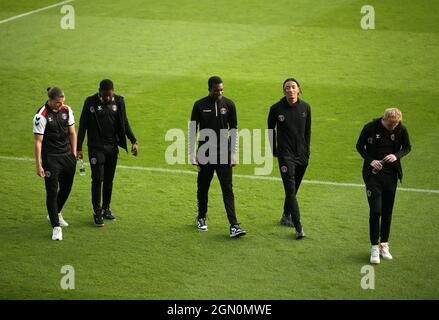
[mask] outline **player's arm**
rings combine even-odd
[[[123,112],[123,116],[125,120],[124,122],[125,124],[125,132],[132,145],[131,148],[131,153],[135,156],[137,156],[138,152],[138,143],[136,138],[132,130],[126,113],[126,109],[125,102],[123,97],[120,97],[121,111]]]
[[[85,138],[85,134],[88,127],[89,120],[89,116],[91,104],[89,103],[89,99],[86,99],[84,103],[83,109],[81,113],[79,126],[77,138],[77,143],[76,148],[77,152],[75,153],[78,160],[83,158],[82,146]]]
[[[367,153],[366,148],[367,140],[369,136],[371,136],[368,131],[369,131],[369,128],[367,124],[363,129],[357,141],[356,148],[358,152],[363,158],[368,163],[374,168],[378,170],[381,170],[383,166],[381,162],[380,161],[375,159]]]
[[[268,124],[268,129],[271,130],[272,134],[269,140],[273,156],[276,157],[277,155],[277,149],[276,129],[276,119],[275,114],[272,107],[271,109],[270,107],[270,111],[269,113],[267,122]]]
[[[307,149],[308,157],[310,154],[310,150],[311,132],[311,109],[309,106],[308,111],[308,113],[306,121],[305,130],[305,138]]]
[[[200,121],[200,117],[198,108],[196,103],[195,103],[192,110],[190,121],[188,127],[188,148],[189,158],[192,165],[198,165],[198,163],[195,149],[198,126]]]
[[[45,137],[41,134],[34,134],[34,150],[36,165],[36,172],[38,176],[43,177],[45,176],[43,166],[42,168],[41,159],[41,154],[43,137]]]
[[[69,106],[68,111],[68,131],[71,148],[72,153],[76,158],[77,156],[77,137],[75,127],[75,122],[73,112],[71,108]]]
[[[402,127],[401,138],[401,147],[399,151],[398,151],[394,154],[390,154],[386,156],[383,160],[386,162],[390,162],[390,163],[394,162],[408,154],[411,150],[411,146],[410,141],[406,127]]]
[[[228,121],[229,119],[229,125],[231,141],[231,166],[235,166],[236,164],[236,153],[238,152],[237,147],[238,149],[238,136],[237,127],[238,129],[237,120],[237,116],[236,107],[233,103],[230,111],[231,111]]]
[[[34,117],[33,122],[34,144],[34,152],[36,164],[36,172],[38,176],[43,177],[45,176],[43,167],[42,166],[41,155],[43,138],[44,138],[45,129],[47,120],[44,116],[37,114]]]
[[[73,154],[76,158],[77,156],[77,137],[75,127],[74,125],[70,125],[68,128],[69,138],[71,146],[71,150]]]
[[[402,149],[397,152],[396,152],[395,156],[399,159],[403,157],[408,154],[411,150],[411,145],[409,135],[407,130],[404,126],[402,129],[401,138],[401,144],[402,144],[401,148]]]
[[[357,141],[356,148],[358,152],[362,157],[364,159],[369,163],[373,161],[374,159],[367,153],[366,148],[368,136],[369,136],[368,132],[368,130],[369,132],[367,124],[362,130],[360,135]]]

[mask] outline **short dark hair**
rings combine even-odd
[[[114,88],[113,82],[109,79],[105,79],[100,82],[99,89],[103,91],[113,90]]]
[[[218,76],[213,76],[208,79],[208,88],[209,90],[213,88],[213,86],[219,84],[223,83],[222,79]]]
[[[296,83],[299,88],[299,92],[302,93],[301,87],[300,84],[297,79],[293,78],[287,78],[283,83],[282,89],[283,89],[285,88],[285,84],[290,81],[292,81]]]
[[[47,89],[48,97],[51,99],[58,99],[56,98],[64,97],[64,93],[62,89],[58,87],[48,87]]]

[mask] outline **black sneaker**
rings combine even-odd
[[[102,213],[103,218],[109,220],[114,220],[112,221],[116,220],[116,218],[112,213],[110,209],[107,209],[103,210],[103,215]]]
[[[246,231],[241,228],[240,228],[239,224],[235,224],[230,226],[230,237],[233,238],[243,236],[246,234]]]
[[[285,216],[287,215],[283,214],[280,220],[280,224],[284,226],[290,227],[294,227],[292,220],[292,219],[291,215]]]
[[[208,229],[206,222],[206,218],[198,218],[197,221],[197,227],[199,231],[207,231]]]
[[[102,227],[104,226],[104,222],[102,212],[99,211],[93,214],[94,222],[97,227]]]
[[[305,234],[303,230],[303,227],[302,227],[300,232],[296,231],[295,236],[296,240],[297,240],[301,239],[305,237]]]

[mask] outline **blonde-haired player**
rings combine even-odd
[[[372,245],[371,250],[370,262],[375,264],[380,263],[380,256],[384,259],[390,260],[392,257],[389,250],[389,239],[392,214],[398,178],[401,182],[403,175],[402,168],[400,159],[406,155],[411,151],[411,146],[407,129],[402,123],[402,112],[397,108],[390,108],[385,110],[384,115],[370,122],[364,126],[357,143],[356,148],[364,160],[363,169],[363,178],[365,183],[370,211],[369,221],[370,239]]]

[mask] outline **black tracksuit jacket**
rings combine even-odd
[[[270,108],[268,119],[268,128],[273,130],[273,141],[270,141],[271,148],[274,156],[287,156],[292,158],[294,162],[300,165],[307,165],[309,160],[310,152],[311,128],[311,109],[308,103],[300,99],[293,105],[289,105],[286,96]]]
[[[381,136],[379,133],[381,129],[380,126],[382,126],[381,121],[382,118],[377,118],[365,125],[357,141],[356,148],[364,160],[363,167],[363,177],[366,182],[372,173],[372,168],[370,164],[373,160],[382,160],[377,158],[377,146],[380,142]],[[402,167],[400,159],[406,155],[411,151],[411,146],[408,132],[405,126],[401,122],[393,132],[393,153],[397,158],[396,164],[397,172],[397,176],[400,181],[402,181],[403,175]]]
[[[216,147],[220,150],[220,131],[224,130],[223,134],[227,134],[229,129],[236,129],[236,130],[231,132],[230,137],[226,137],[228,141],[228,153],[237,151],[237,118],[236,107],[233,101],[223,96],[221,100],[216,102],[212,96],[207,96],[195,102],[191,114],[191,121],[194,121],[196,126],[195,130],[211,129],[215,131],[217,138],[217,143]],[[189,153],[195,152],[196,133],[189,131]],[[208,141],[199,141],[199,147],[207,142]]]
[[[104,144],[101,133],[102,129],[97,118],[96,111],[95,113],[96,108],[104,103],[100,98],[98,92],[95,95],[87,97],[84,103],[83,109],[81,114],[78,135],[77,150],[82,150],[82,147],[85,136],[85,131],[87,131],[87,143],[89,148],[103,148]],[[127,136],[132,144],[136,143],[137,141],[131,129],[126,113],[124,98],[118,95],[114,95],[114,102],[118,108],[119,121],[116,127],[116,134],[117,144],[128,152],[126,137]]]

